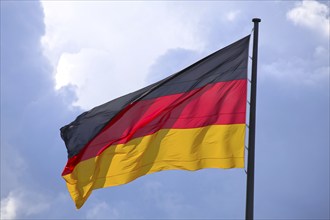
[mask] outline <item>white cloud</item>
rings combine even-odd
[[[109,207],[109,205],[105,202],[102,202],[95,204],[91,209],[87,211],[86,216],[87,219],[118,219],[119,217],[119,213],[117,209],[113,207]]]
[[[14,219],[24,217],[28,217],[32,215],[36,215],[45,211],[50,208],[50,204],[43,195],[36,192],[30,192],[26,190],[14,190],[9,193],[7,197],[1,199],[1,219]]]
[[[9,196],[3,199],[1,199],[1,213],[0,215],[1,219],[14,219],[16,218],[17,206],[17,202],[14,197],[13,198],[10,194]]]
[[[45,15],[46,32],[42,40],[45,55],[49,58],[55,70],[56,90],[72,84],[76,89],[78,100],[73,104],[87,109],[139,88],[145,85],[145,81],[149,68],[157,58],[171,48],[181,48],[193,50],[199,50],[204,47],[197,32],[199,20],[203,13],[195,10],[181,11],[165,2],[72,2],[42,1]]]
[[[328,86],[330,70],[329,66],[320,65],[318,64],[320,61],[316,59],[312,59],[308,60],[298,57],[294,57],[289,60],[279,59],[271,63],[267,64],[261,64],[260,72],[261,72],[260,76],[266,77],[270,77],[279,81],[287,85],[292,85],[317,87]],[[315,53],[318,53],[319,48],[316,48]],[[328,54],[325,58],[330,56]]]
[[[328,62],[329,62],[329,49],[324,48],[326,47],[321,46],[317,46],[315,49],[313,56],[314,59],[317,60],[318,60],[325,63]]]
[[[237,18],[241,11],[240,10],[236,10],[234,11],[229,11],[226,15],[226,19],[229,21],[233,21]]]
[[[147,200],[151,200],[154,205],[161,211],[165,213],[170,218],[178,218],[183,217],[186,213],[187,211],[191,210],[192,206],[191,208],[184,200],[184,196],[175,192],[166,191],[166,187],[163,186],[160,182],[154,181],[148,181],[144,186],[144,193],[146,197]]]
[[[1,140],[1,168],[0,166],[1,172],[1,196],[3,196],[3,193],[7,193],[14,188],[19,186],[21,183],[20,177],[22,178],[27,171],[28,169],[28,165],[22,155],[14,146],[9,144],[3,140]],[[13,160],[14,158],[14,162],[13,164]]]
[[[310,1],[304,0],[304,1],[297,3],[296,6],[287,13],[287,18],[293,22],[294,24],[306,27],[316,31],[329,38],[330,32],[329,7],[325,4],[315,1]]]
[[[3,141],[2,140],[1,147],[1,215],[1,219],[14,219],[36,215],[48,209],[49,208],[49,204],[44,196],[38,192],[31,190],[26,189],[25,186],[30,182],[27,180],[26,173],[29,173],[29,167],[27,162],[21,153],[13,146]]]
[[[31,168],[28,162],[22,153],[13,145],[11,145],[2,140],[1,141],[1,210],[0,219],[13,219],[32,218],[35,216],[47,216],[44,214],[49,212],[51,205],[59,206],[59,204],[64,204],[64,202],[71,202],[66,194],[58,194],[54,197],[44,193],[41,189],[35,189],[33,186],[38,184],[33,177],[31,179]],[[67,201],[63,200],[67,198]]]

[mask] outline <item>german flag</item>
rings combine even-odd
[[[78,116],[75,121],[61,128],[61,136],[66,145],[69,159],[62,175],[66,182],[69,191],[78,209],[82,206],[91,193],[95,189],[124,184],[144,175],[159,171],[176,169],[193,171],[205,168],[244,168],[244,147],[246,112],[247,75],[248,52],[250,35],[210,55],[177,73],[149,86],[94,108]]]

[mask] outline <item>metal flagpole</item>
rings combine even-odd
[[[257,69],[258,47],[258,36],[259,22],[261,22],[261,18],[253,18],[251,22],[254,22],[253,47],[252,67],[251,82],[250,105],[249,130],[248,154],[247,171],[247,180],[246,203],[246,217],[245,215],[246,220],[253,220],[254,212],[254,177],[255,155],[255,133],[256,111],[256,101]]]

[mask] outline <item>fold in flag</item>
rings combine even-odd
[[[61,136],[66,145],[69,159],[62,175],[66,182],[68,190],[78,209],[82,206],[91,193],[95,189],[124,184],[144,175],[164,170],[188,170],[192,171],[204,168],[244,168],[244,147],[246,112],[247,74],[248,53],[250,34],[240,40],[208,56],[177,73],[149,86],[94,108],[78,116],[75,121],[61,128]]]

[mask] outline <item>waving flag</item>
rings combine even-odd
[[[137,91],[108,102],[82,114],[73,122],[61,128],[61,135],[66,145],[69,159],[62,175],[66,182],[71,196],[75,203],[77,208],[81,207],[94,189],[124,184],[144,175],[159,171],[176,169],[193,171],[204,168],[244,168],[244,147],[246,112],[247,72],[248,52],[250,35],[208,56],[183,70],[160,81]]]

